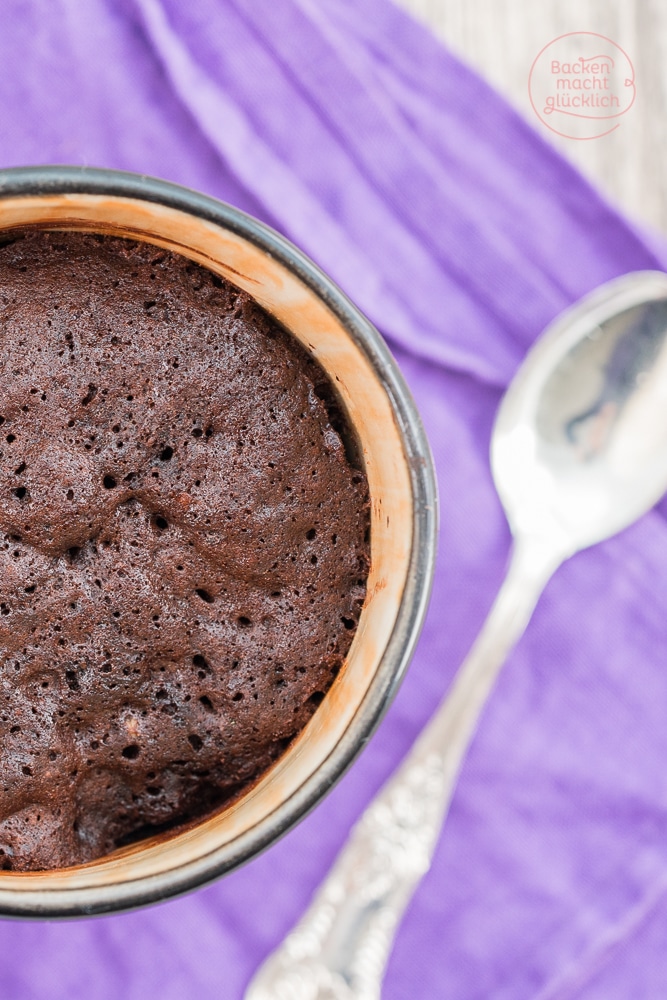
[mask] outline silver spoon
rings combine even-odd
[[[503,661],[524,630],[542,590],[558,566],[575,552],[616,534],[651,508],[667,490],[667,274],[638,271],[608,283],[562,314],[546,331],[528,355],[504,397],[495,422],[491,446],[492,474],[515,540],[508,573],[480,633],[458,673],[449,692],[403,762],[360,818],[304,917],[258,971],[245,995],[246,1000],[378,1000],[387,959],[403,912],[430,863],[464,758]]]

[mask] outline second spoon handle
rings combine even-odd
[[[245,995],[245,1000],[379,1000],[383,975],[400,920],[419,882],[428,869],[460,770],[480,716],[505,658],[523,633],[546,582],[569,553],[539,539],[517,540],[506,578],[476,640],[458,672],[451,689],[400,766],[363,813],[301,920],[259,969]]]

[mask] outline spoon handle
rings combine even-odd
[[[568,554],[550,541],[516,539],[509,571],[481,630],[448,693],[402,763],[363,813],[303,917],[257,972],[246,993],[245,1000],[379,1000],[382,979],[399,922],[421,878],[427,872],[465,755],[483,708],[506,656],[521,636],[547,580]]]

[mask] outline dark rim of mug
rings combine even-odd
[[[406,584],[393,630],[369,689],[341,740],[312,776],[289,798],[253,828],[213,852],[173,870],[114,885],[85,888],[30,891],[3,892],[0,883],[0,916],[39,918],[85,916],[126,910],[170,898],[201,886],[250,860],[285,834],[316,805],[336,783],[368,741],[395,694],[411,658],[427,609],[434,572],[438,523],[436,479],[431,452],[418,412],[405,382],[382,337],[337,285],[299,249],[270,227],[227,203],[161,179],[111,169],[67,166],[37,166],[0,170],[0,203],[7,198],[65,194],[115,196],[156,203],[190,214],[239,235],[283,264],[328,306],[372,365],[390,401],[401,436],[409,471],[414,502],[412,543]]]

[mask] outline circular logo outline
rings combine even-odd
[[[624,80],[624,85],[632,88],[632,97],[628,106],[616,113],[603,115],[590,115],[580,114],[559,109],[560,113],[573,117],[590,121],[607,121],[614,118],[619,118],[626,114],[634,105],[636,98],[635,70],[631,59],[623,47],[606,36],[596,32],[584,31],[565,32],[548,42],[539,52],[531,65],[528,78],[528,94],[531,106],[536,116],[543,125],[559,136],[577,141],[587,141],[608,135],[620,127],[620,122],[616,122],[612,127],[594,135],[584,136],[574,136],[558,130],[547,122],[544,116],[546,112],[540,113],[533,98],[533,75],[539,61],[543,55],[550,47],[566,38],[575,36],[579,37],[584,36],[601,39],[615,48],[625,57],[631,72],[630,78]],[[596,58],[607,58],[614,62],[613,57],[609,56],[591,56],[586,58],[579,57],[579,61],[588,62]]]

